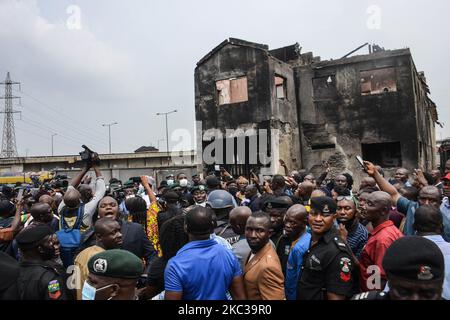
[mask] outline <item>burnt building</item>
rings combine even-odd
[[[267,150],[272,159],[271,173],[280,172],[277,159],[284,159],[290,168],[303,168],[317,175],[322,171],[324,162],[328,162],[332,169],[332,175],[342,172],[348,172],[354,175],[357,181],[363,174],[355,158],[357,154],[389,170],[401,166],[411,169],[419,166],[428,170],[436,165],[435,152],[435,127],[437,116],[436,106],[428,96],[429,90],[424,73],[417,71],[409,49],[385,50],[377,46],[367,54],[324,61],[310,53],[302,54],[298,44],[273,50],[264,45],[229,38],[198,62],[195,74],[196,118],[202,125],[203,134],[211,128],[225,131],[229,128],[265,128],[278,138],[269,139]],[[245,161],[237,171],[236,164],[230,164],[231,170],[247,173],[249,168]],[[203,150],[207,149],[211,142],[206,135],[203,140]]]

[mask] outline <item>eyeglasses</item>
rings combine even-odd
[[[355,199],[351,196],[338,196],[337,199],[337,201],[348,200],[348,201],[352,201]]]

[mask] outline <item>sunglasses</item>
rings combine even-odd
[[[337,201],[348,200],[348,201],[352,201],[355,199],[351,196],[338,196],[337,199]]]

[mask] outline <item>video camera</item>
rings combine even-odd
[[[82,145],[82,148],[84,148],[84,151],[80,152],[81,160],[85,162],[88,167],[92,167],[92,165],[100,165],[100,159],[98,158],[98,154],[90,149],[85,145]]]

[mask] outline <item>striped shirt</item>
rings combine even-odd
[[[364,247],[368,240],[368,232],[366,228],[360,223],[358,222],[356,228],[348,233],[347,240],[348,244],[350,247],[354,255],[359,259],[362,251]]]

